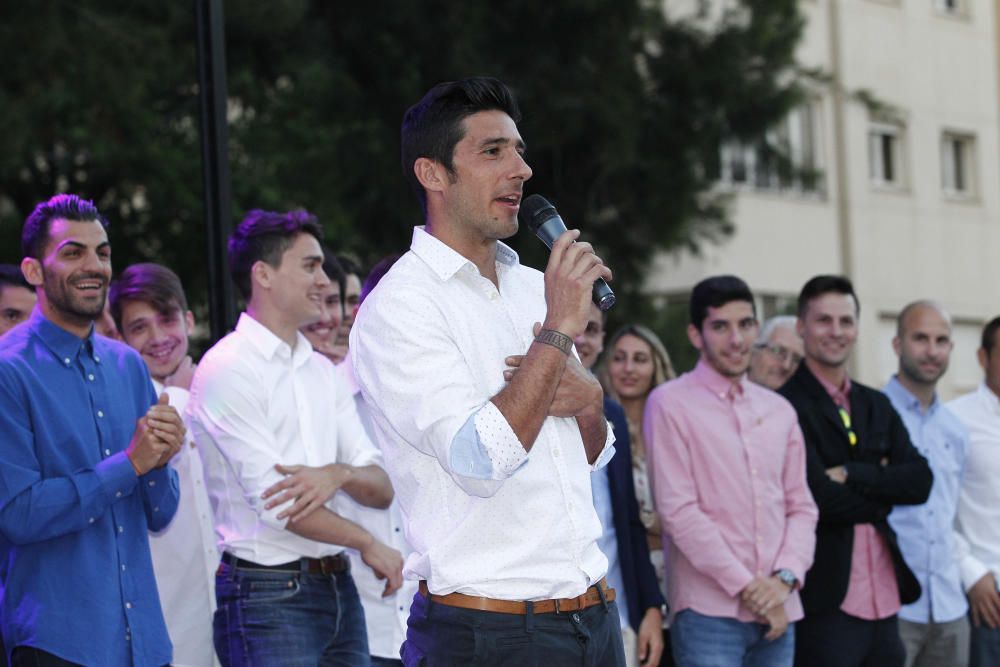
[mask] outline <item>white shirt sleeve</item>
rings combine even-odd
[[[362,393],[384,431],[404,442],[410,443],[422,453],[434,457],[458,485],[471,495],[486,497],[496,492],[504,480],[527,461],[528,455],[499,411],[474,381],[475,375],[449,331],[445,315],[416,294],[382,290],[366,303],[352,330],[349,349]]]
[[[203,360],[192,386],[187,411],[198,447],[213,447],[232,470],[240,488],[228,490],[230,494],[241,493],[245,501],[258,515],[262,521],[278,529],[284,529],[288,520],[275,518],[286,505],[265,509],[266,502],[261,497],[262,492],[284,477],[274,469],[276,464],[290,462],[281,460],[273,433],[266,423],[268,387],[246,369],[230,365],[210,366]]]

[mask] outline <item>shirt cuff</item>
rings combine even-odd
[[[131,493],[137,484],[138,477],[126,453],[121,451],[103,460],[96,465],[94,470],[110,502],[114,501],[124,495]]]
[[[484,450],[492,465],[493,471],[492,479],[505,479],[527,461],[528,454],[504,416],[492,401],[488,401],[473,417],[474,429],[479,446]]]
[[[615,454],[617,450],[612,446],[616,440],[613,427],[610,422],[606,422],[606,438],[604,446],[601,452],[595,461],[591,466],[591,472],[596,472],[602,469],[608,464]]]
[[[991,571],[977,559],[971,556],[967,556],[960,564],[960,569],[962,581],[966,593],[984,576]]]

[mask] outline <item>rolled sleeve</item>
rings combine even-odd
[[[613,426],[610,422],[606,422],[606,439],[602,450],[595,461],[590,467],[592,473],[602,470],[612,459],[616,452],[614,445],[616,441]]]

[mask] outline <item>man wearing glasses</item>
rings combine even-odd
[[[764,324],[754,344],[751,354],[748,376],[751,381],[774,390],[779,389],[794,373],[802,361],[804,353],[802,340],[796,330],[796,316],[780,315],[768,319]]]
[[[847,377],[847,363],[858,334],[859,304],[850,281],[842,276],[818,276],[808,280],[799,295],[797,328],[804,341],[805,361],[780,391],[795,407],[806,444],[807,480],[820,512],[814,564],[806,577],[802,595],[806,615],[797,628],[795,664],[808,667],[878,665],[886,667],[902,667],[906,656],[899,634],[897,615],[901,606],[918,600],[922,587],[902,557],[895,535],[886,518],[894,506],[920,504],[927,500],[933,479],[927,462],[912,445],[905,426],[885,395]]]

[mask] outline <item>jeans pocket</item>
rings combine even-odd
[[[298,574],[278,575],[267,575],[263,576],[255,574],[251,576],[240,577],[239,585],[242,599],[245,604],[261,604],[278,602],[292,598],[300,592],[301,586]]]

